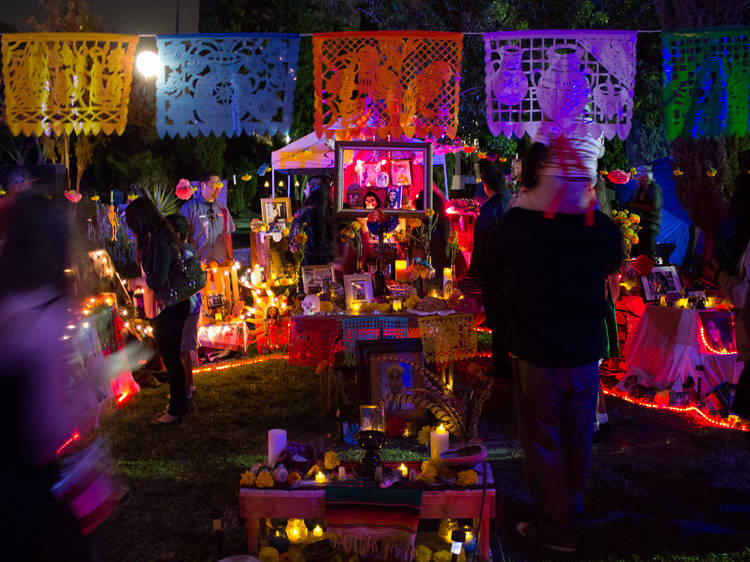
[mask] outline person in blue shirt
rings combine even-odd
[[[202,263],[209,264],[215,261],[219,266],[230,265],[233,261],[233,251],[231,235],[236,229],[230,213],[225,205],[216,200],[223,186],[218,174],[214,172],[206,172],[201,176],[199,190],[192,199],[183,205],[180,212],[188,221],[189,231],[188,243],[197,250]]]

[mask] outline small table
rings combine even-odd
[[[250,555],[257,555],[259,550],[260,530],[260,520],[268,518],[289,519],[287,518],[325,519],[325,484],[315,489],[307,488],[288,490],[241,488],[239,494],[239,515],[247,520],[248,550]],[[489,561],[489,539],[490,519],[496,516],[496,492],[490,465],[486,462],[486,490],[483,490],[483,478],[481,465],[475,468],[479,476],[478,486],[459,489],[448,489],[434,490],[426,487],[423,493],[419,519],[467,518],[478,518],[482,513],[478,541],[479,560]],[[481,506],[484,493],[484,507]]]
[[[737,362],[737,353],[715,353],[710,351],[701,337],[701,314],[725,315],[727,324],[730,320],[728,311],[696,310],[647,305],[636,327],[628,336],[625,352],[627,368],[627,375],[618,386],[622,390],[628,390],[629,376],[634,375],[639,383],[661,390],[681,390],[684,382],[688,376],[693,377],[703,395],[723,382],[737,383],[743,364]],[[645,375],[649,379],[640,380]]]

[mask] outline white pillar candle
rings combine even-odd
[[[431,458],[434,459],[438,458],[441,453],[449,449],[449,434],[442,424],[430,433]]]
[[[280,454],[286,445],[287,437],[287,432],[283,429],[272,429],[268,431],[268,465],[273,466],[276,462]]]
[[[340,481],[344,481],[347,479],[346,470],[344,466],[339,466],[338,471],[338,478]]]

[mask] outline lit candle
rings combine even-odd
[[[313,536],[318,538],[322,537],[323,533],[323,529],[320,525],[316,525],[313,530],[312,532]]]
[[[445,429],[443,424],[440,424],[435,430],[431,431],[430,436],[431,458],[434,459],[439,458],[440,454],[449,449],[449,432]]]
[[[395,280],[398,282],[405,282],[407,278],[406,274],[407,268],[407,260],[395,260],[394,265],[395,263]]]
[[[396,299],[392,301],[392,307],[394,311],[398,312],[402,310],[402,301],[398,299]]]
[[[286,445],[287,437],[287,432],[283,429],[272,429],[268,431],[268,466],[274,466],[280,454]]]
[[[318,471],[318,472],[315,477],[315,479],[316,483],[321,484],[325,483],[326,479],[325,475],[322,471]]]
[[[401,472],[402,477],[406,478],[408,475],[408,469],[404,463],[401,463],[399,467],[399,471]]]
[[[352,311],[356,314],[358,314],[360,307],[360,303],[352,303]]]

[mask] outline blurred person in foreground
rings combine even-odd
[[[597,210],[584,212],[592,206],[588,203],[577,208],[580,214],[558,213],[546,219],[543,204],[536,210],[520,206],[509,210],[499,222],[495,242],[495,262],[491,271],[500,290],[504,290],[510,326],[508,343],[512,358],[515,402],[521,442],[524,453],[524,474],[538,515],[535,522],[522,521],[517,524],[517,531],[534,544],[554,551],[570,553],[578,549],[574,516],[580,510],[590,455],[600,377],[599,362],[602,347],[605,304],[603,285],[606,277],[618,270],[624,257],[620,231],[608,216]],[[574,190],[577,199],[588,190],[586,181],[575,181],[563,188]],[[536,189],[527,183],[527,193]]]
[[[0,410],[5,441],[0,481],[3,488],[1,505],[2,521],[0,535],[3,551],[10,560],[86,560],[91,558],[87,541],[79,535],[76,521],[66,505],[54,499],[50,488],[58,479],[57,450],[70,438],[78,424],[75,405],[67,398],[70,379],[66,369],[67,356],[62,337],[70,320],[68,310],[73,304],[69,296],[69,282],[65,272],[70,262],[70,232],[65,213],[44,196],[26,192],[4,202],[0,222]]]
[[[482,298],[487,324],[492,333],[492,366],[488,374],[494,377],[511,378],[511,367],[507,350],[505,330],[507,322],[506,313],[502,305],[503,301],[492,278],[488,274],[488,267],[493,259],[492,248],[496,228],[508,205],[511,195],[506,186],[505,176],[492,163],[482,160],[485,164],[480,166],[482,181],[488,199],[482,205],[474,226],[473,247],[469,270],[469,276],[482,287]]]
[[[143,270],[147,287],[155,293],[158,313],[152,320],[154,336],[169,377],[170,397],[167,411],[154,419],[151,423],[162,424],[170,424],[179,422],[188,409],[188,405],[185,372],[181,359],[183,329],[191,307],[190,298],[168,307],[158,300],[158,291],[167,285],[171,263],[175,261],[184,250],[184,246],[166,220],[152,202],[141,196],[129,204],[125,213],[126,224],[136,237],[136,249],[137,259]]]

